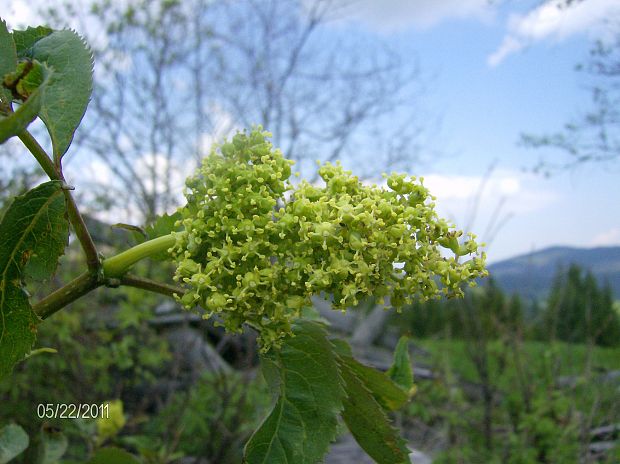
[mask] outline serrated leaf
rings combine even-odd
[[[7,282],[0,285],[0,310],[1,314],[0,323],[0,381],[12,370],[14,365],[30,352],[36,337],[36,326],[39,320],[34,313],[22,288],[15,282]]]
[[[45,26],[39,26],[35,28],[29,27],[25,30],[13,30],[13,37],[18,57],[32,57],[32,47],[36,42],[49,35],[54,31],[50,28]]]
[[[244,464],[314,464],[322,460],[328,449],[329,443],[336,438],[337,416],[341,412],[343,395],[335,354],[324,327],[320,324],[308,321],[299,321],[294,328],[295,336],[287,339],[279,351],[274,350],[268,354],[268,360],[276,366],[279,373],[278,379],[271,377],[268,381],[279,388],[279,397],[273,409],[246,445],[244,452]]]
[[[156,217],[155,221],[144,228],[145,233],[148,240],[167,235],[174,231],[180,231],[183,227],[175,225],[177,221],[181,219],[181,215],[178,211],[170,215],[166,213]],[[150,256],[150,259],[158,261],[168,261],[170,257],[169,253],[165,251]]]
[[[112,447],[107,447],[98,450],[91,460],[88,461],[87,464],[140,464],[136,457],[121,449]]]
[[[51,181],[46,184],[54,184],[45,190],[53,196],[45,212],[46,217],[41,220],[46,222],[37,230],[36,241],[31,247],[27,248],[29,258],[23,270],[23,277],[37,281],[44,281],[53,276],[58,266],[58,260],[63,255],[69,239],[69,224],[66,214],[66,206],[64,194],[57,181]]]
[[[398,342],[394,354],[394,361],[387,374],[395,383],[402,387],[405,391],[410,392],[414,386],[413,381],[413,373],[408,348],[409,338],[403,335]]]
[[[345,360],[339,359],[339,366],[347,396],[343,402],[344,407],[342,416],[348,428],[362,449],[379,464],[399,464],[410,463],[409,452],[405,445],[405,441],[400,437],[398,431],[390,425],[389,420],[385,412],[366,385],[365,380],[358,377]]]
[[[32,92],[24,103],[21,104],[17,110],[9,114],[5,117],[0,116],[0,144],[5,142],[8,139],[19,134],[26,129],[31,122],[37,117],[41,109],[45,93],[53,73],[38,61],[33,61],[33,68],[24,79],[23,87]],[[43,79],[41,83],[33,80],[39,81],[39,77]],[[34,75],[29,78],[30,74]],[[35,90],[32,89],[36,86]]]
[[[1,85],[4,75],[9,73],[15,70],[17,65],[17,56],[16,47],[11,34],[9,32],[5,21],[0,19],[0,101],[7,106],[11,101],[11,93]]]
[[[330,340],[333,346],[336,353],[341,356],[346,356],[353,357],[352,351],[350,345],[344,340],[337,338],[333,338]]]
[[[181,225],[177,226],[175,223],[183,218],[178,211],[170,215],[166,213],[156,217],[155,221],[144,228],[147,235],[148,239],[152,239],[169,234],[174,231],[178,231],[182,229]]]
[[[28,447],[29,442],[29,438],[26,432],[18,425],[14,424],[10,424],[0,429],[0,464],[5,464],[7,463],[20,454]]]
[[[346,341],[339,339],[332,339],[331,341],[342,362],[344,362],[358,377],[363,379],[366,386],[371,392],[377,401],[387,410],[394,411],[402,407],[409,399],[408,391],[404,389],[393,381],[387,374],[376,369],[362,364],[353,357],[351,349]]]
[[[111,228],[115,229],[119,229],[126,232],[129,236],[129,242],[134,245],[143,243],[148,240],[148,236],[143,228],[138,226],[122,223],[111,224]]]
[[[347,366],[355,375],[363,380],[365,385],[373,395],[378,402],[387,410],[394,411],[402,407],[409,399],[408,393],[384,373],[378,370],[360,363],[352,357],[339,356]]]
[[[266,356],[260,356],[260,367],[261,373],[266,382],[273,397],[273,401],[276,402],[280,395],[280,388],[281,382],[280,371],[279,367],[270,357]]]
[[[140,242],[144,242],[148,237],[146,233],[142,227],[136,226],[131,224],[121,223],[111,224],[111,228],[120,229],[130,232]]]
[[[67,240],[67,222],[64,216],[65,208],[64,196],[59,181],[50,181],[35,188],[23,195],[16,197],[6,211],[0,223],[0,379],[7,375],[15,364],[30,352],[36,336],[36,326],[39,320],[32,310],[22,284],[23,276],[26,265],[30,260],[29,274],[38,277],[49,276],[55,269],[58,258],[62,253]]]
[[[35,42],[32,48],[32,57],[42,62],[53,68],[54,72],[44,96],[39,116],[45,124],[52,140],[54,159],[55,163],[59,164],[62,157],[69,147],[75,131],[80,123],[85,112],[91,95],[93,84],[93,62],[92,53],[80,36],[71,30],[54,31],[47,36]]]

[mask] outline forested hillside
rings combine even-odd
[[[505,260],[489,265],[489,272],[502,289],[509,293],[517,293],[521,296],[528,299],[546,297],[551,288],[553,277],[559,268],[567,268],[572,264],[576,264],[582,268],[590,271],[601,284],[609,283],[615,299],[620,299],[620,247],[602,247],[587,249],[557,246]]]

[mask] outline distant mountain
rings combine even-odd
[[[548,293],[551,287],[553,279],[559,267],[566,268],[573,263],[592,272],[602,286],[606,281],[611,285],[615,299],[620,299],[620,246],[613,247],[601,247],[588,249],[565,247],[552,247],[492,264],[488,266],[490,274],[500,286],[504,290],[509,293],[517,293],[528,299],[537,298],[544,298]]]

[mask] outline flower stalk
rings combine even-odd
[[[175,237],[171,234],[158,237],[135,246],[125,251],[104,260],[102,264],[104,278],[108,279],[115,278],[120,278],[137,262],[143,259],[171,248],[175,243]]]

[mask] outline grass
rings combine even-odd
[[[590,369],[593,375],[603,371],[620,370],[620,347],[609,348],[594,346],[591,351],[586,345],[557,342],[553,344],[533,341],[527,341],[522,344],[520,356],[527,365],[528,370],[540,372],[551,368],[556,376],[582,375],[586,369],[587,360],[590,356]],[[474,364],[468,353],[470,344],[462,340],[430,339],[418,339],[413,342],[430,352],[434,363],[450,368],[462,378],[474,382],[478,380]],[[488,350],[491,359],[499,358],[500,354],[505,353],[510,368],[512,364],[512,350],[501,342],[496,340],[489,343]],[[492,368],[497,369],[496,363],[492,363]]]
[[[589,417],[594,425],[620,422],[620,409],[619,380],[603,381],[602,374],[609,371],[620,371],[620,348],[593,347],[590,349],[585,345],[562,343],[547,343],[531,341],[524,342],[518,351],[522,372],[521,378],[518,374],[515,352],[512,348],[497,340],[489,343],[487,349],[491,384],[506,396],[518,389],[520,380],[526,382],[535,391],[548,391],[558,387],[560,378],[568,376],[573,377],[570,382],[561,388],[572,400],[573,407]],[[433,367],[451,377],[474,383],[482,383],[471,355],[474,343],[460,340],[430,339],[418,339],[413,342],[430,352]]]

